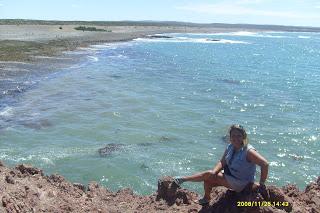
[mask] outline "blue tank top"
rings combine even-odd
[[[234,145],[230,144],[227,146],[225,159],[230,171],[231,175],[238,179],[242,181],[254,182],[255,178],[256,166],[255,164],[250,162],[246,159],[248,150],[253,149],[255,150],[254,147],[249,144],[247,146],[243,146],[240,150],[236,151],[235,151],[233,146]]]

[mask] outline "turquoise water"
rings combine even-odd
[[[270,163],[269,184],[280,185],[295,183],[302,188],[319,175],[320,147],[320,92],[319,80],[320,56],[320,35],[313,33],[258,33],[238,32],[222,34],[169,34],[173,38],[141,39],[124,43],[97,45],[71,53],[65,53],[72,57],[84,57],[80,62],[37,79],[31,87],[17,96],[0,100],[0,159],[10,165],[21,163],[29,163],[42,168],[47,174],[56,173],[62,174],[71,181],[86,183],[90,181],[96,181],[113,190],[128,187],[141,194],[149,194],[156,190],[158,177],[165,175],[186,175],[213,167],[220,158],[227,144],[224,140],[229,124],[240,123],[247,129],[250,142]],[[118,149],[103,158],[97,150],[110,143],[120,144]],[[202,184],[190,183],[186,187],[201,192]]]

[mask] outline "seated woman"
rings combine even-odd
[[[212,170],[206,171],[189,176],[174,178],[174,182],[179,186],[184,182],[188,181],[199,182],[204,182],[204,188],[205,194],[203,198],[199,200],[199,204],[206,205],[210,202],[210,194],[213,187],[218,186],[224,186],[235,191],[240,192],[249,184],[254,182],[256,170],[256,165],[260,165],[261,171],[260,182],[259,187],[266,189],[264,184],[268,175],[268,161],[253,148],[248,142],[246,131],[241,125],[232,125],[229,130],[230,139],[230,143],[227,147],[221,159]]]

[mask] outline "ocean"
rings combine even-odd
[[[303,33],[271,32],[267,33],[236,32],[232,33],[198,34],[165,34],[169,37],[142,38],[127,42],[95,45],[64,54],[69,57],[82,58],[73,64],[48,73],[40,71],[45,68],[38,67],[36,71],[45,74],[12,79],[1,79],[2,85],[0,104],[0,160],[11,166],[23,163],[31,164],[44,170],[46,174],[59,173],[71,181],[86,184],[92,180],[114,191],[127,187],[140,194],[149,194],[156,191],[158,178],[165,175],[182,176],[213,168],[222,155],[228,143],[227,135],[228,127],[235,123],[243,125],[248,132],[249,142],[270,162],[268,184],[280,186],[290,183],[297,184],[301,189],[319,176],[320,152],[320,72],[320,33]],[[202,193],[202,183],[186,183],[184,187]],[[106,153],[99,153],[98,149],[109,147]],[[15,90],[7,89],[4,84],[14,86]],[[257,181],[259,181],[259,167],[257,167]],[[26,85],[22,91],[18,85]]]

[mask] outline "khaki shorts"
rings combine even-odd
[[[248,181],[242,181],[237,179],[232,176],[225,174],[224,173],[225,178],[230,186],[232,187],[230,188],[237,192],[241,192],[247,185],[250,182]]]

